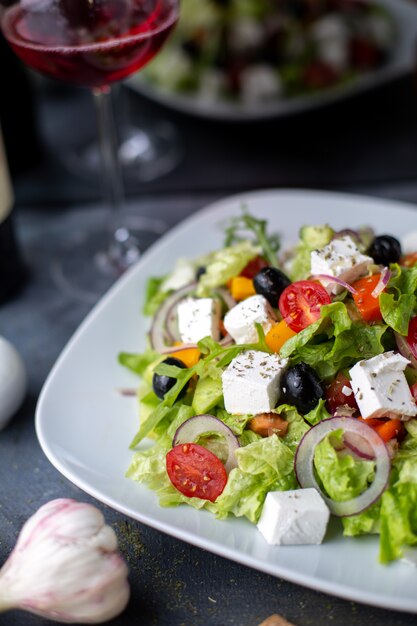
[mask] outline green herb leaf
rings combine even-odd
[[[254,243],[261,247],[263,254],[271,266],[278,267],[277,256],[280,246],[280,238],[278,234],[267,234],[267,221],[256,218],[249,214],[246,207],[242,207],[242,215],[231,219],[230,224],[225,230],[225,246],[229,246],[243,240],[248,238],[248,233],[254,236]]]

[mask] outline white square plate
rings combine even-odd
[[[392,609],[417,612],[417,569],[401,562],[382,567],[378,562],[378,537],[344,538],[338,522],[333,523],[322,546],[270,547],[255,527],[245,520],[232,518],[221,522],[205,511],[197,511],[188,507],[160,508],[154,492],[124,477],[132,454],[127,447],[138,427],[136,399],[121,396],[116,389],[137,385],[137,379],[116,362],[119,351],[135,352],[143,349],[149,321],[140,316],[147,277],[168,273],[177,257],[196,257],[221,246],[223,242],[223,223],[238,213],[243,203],[253,215],[269,219],[270,229],[282,232],[284,245],[295,241],[300,225],[327,222],[337,229],[372,224],[379,233],[400,236],[417,228],[417,209],[405,204],[362,197],[320,192],[270,190],[244,194],[223,200],[192,216],[165,236],[144,255],[141,261],[119,280],[88,316],[62,353],[45,383],[37,406],[36,423],[38,438],[46,455],[62,474],[86,492],[115,509],[152,527],[222,556],[290,581],[345,598]]]

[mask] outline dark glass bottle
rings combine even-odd
[[[20,289],[26,281],[27,273],[26,268],[22,260],[15,235],[12,217],[12,211],[14,202],[8,167],[6,159],[2,136],[0,131],[0,305],[18,293]]]
[[[10,171],[13,178],[37,165],[43,155],[38,135],[35,110],[35,99],[33,87],[28,71],[11,49],[0,30],[0,74],[2,78],[2,87],[0,101],[0,123],[2,127],[3,137]],[[4,4],[4,0],[0,0],[0,13],[2,4]]]

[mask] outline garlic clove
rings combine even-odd
[[[41,507],[24,525],[14,549],[0,572],[0,609],[20,608],[54,620],[69,623],[99,623],[113,618],[125,608],[130,594],[127,578],[127,566],[117,550],[117,538],[113,530],[105,523],[102,513],[92,505],[67,499],[59,499],[50,502]]]
[[[7,425],[9,421],[17,411],[21,405],[26,394],[27,384],[27,376],[25,366],[22,358],[13,345],[7,340],[0,335],[0,430]]]

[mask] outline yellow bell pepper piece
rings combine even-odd
[[[232,296],[236,301],[240,301],[245,299],[251,296],[256,295],[256,292],[253,284],[253,280],[242,276],[238,276],[231,279],[230,291]]]
[[[284,319],[278,323],[274,324],[268,332],[265,337],[266,342],[269,348],[274,352],[278,353],[287,340],[296,335],[296,334],[287,324]]]
[[[188,349],[180,350],[176,351],[169,355],[170,356],[178,359],[184,363],[187,368],[192,367],[197,364],[200,358],[201,354],[200,350],[197,348],[186,348]],[[178,342],[175,343],[178,345]]]

